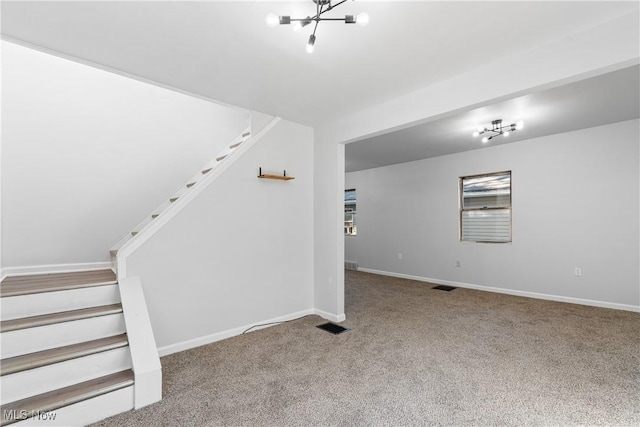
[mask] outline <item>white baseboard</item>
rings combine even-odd
[[[314,309],[309,309],[282,316],[257,322],[228,330],[169,345],[158,348],[158,352],[161,357],[219,341],[239,335],[251,328],[251,332],[271,326],[280,322],[297,319],[297,318],[312,314],[317,314]]]
[[[281,322],[292,320],[305,316],[314,314],[333,322],[343,322],[346,318],[344,314],[336,315],[317,309],[309,309],[274,318],[265,320],[220,332],[197,338],[157,348],[158,352],[161,357],[219,341],[239,335],[251,328],[251,331],[254,331],[275,325]]]
[[[333,322],[341,322],[345,320],[346,318],[345,314],[336,315],[322,310],[316,309],[314,309],[314,313],[323,318]]]
[[[0,275],[3,279],[8,276],[18,276],[36,274],[63,273],[103,269],[111,269],[111,262],[95,262],[91,263],[59,264],[16,267],[9,267],[2,269]]]
[[[358,271],[387,276],[401,278],[438,284],[478,290],[505,294],[546,300],[570,303],[597,307],[636,312],[640,312],[640,306],[615,303],[577,298],[546,294],[501,288],[458,282],[410,275],[399,273],[389,272],[360,267]]]

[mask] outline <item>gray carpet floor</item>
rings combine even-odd
[[[326,321],[315,315],[162,358],[164,400],[145,408],[115,416],[96,425],[105,426],[441,426],[640,425],[640,314],[636,313],[525,298],[459,288],[450,292],[433,290],[430,284],[351,271],[345,272],[347,332],[335,336],[314,327]]]

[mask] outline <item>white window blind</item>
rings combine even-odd
[[[461,240],[481,242],[511,242],[511,171],[491,174],[465,177],[460,179],[461,199],[460,220]]]

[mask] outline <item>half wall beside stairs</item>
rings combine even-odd
[[[314,155],[313,128],[280,119],[256,144],[241,144],[242,155],[223,162],[226,169],[168,222],[126,258],[126,275],[140,276],[143,280],[149,313],[160,355],[165,355],[236,335],[255,324],[315,313],[313,264],[314,256],[313,221]],[[265,173],[285,170],[296,179],[288,181],[266,180],[257,178],[260,166]]]

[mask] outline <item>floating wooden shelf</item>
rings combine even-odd
[[[267,174],[261,174],[263,175],[259,175],[258,178],[268,179],[285,180],[291,180],[296,178],[290,176],[286,176]]]
[[[265,174],[262,173],[262,169],[260,167],[258,178],[267,179],[283,180],[285,181],[295,179],[294,177],[286,175],[286,169],[283,173],[283,175]]]

